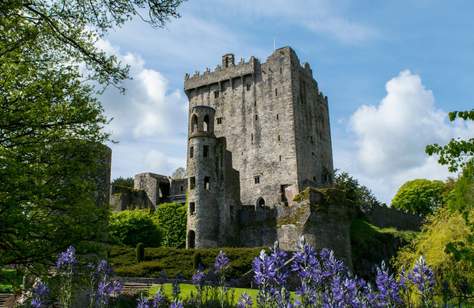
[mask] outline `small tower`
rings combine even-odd
[[[187,164],[188,188],[187,231],[186,240],[186,248],[193,248],[217,247],[218,243],[219,219],[219,211],[217,199],[218,189],[216,164],[217,166],[217,157],[215,152],[217,140],[214,134],[214,120],[215,110],[208,106],[193,106],[189,115],[188,147]]]

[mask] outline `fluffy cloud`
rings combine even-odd
[[[444,144],[454,137],[465,137],[472,134],[474,127],[471,123],[458,122],[449,123],[446,112],[436,108],[434,94],[423,85],[420,76],[406,70],[386,83],[386,95],[378,105],[362,105],[352,116],[350,122],[350,128],[356,140],[351,149],[357,153],[357,160],[346,164],[344,168],[348,169],[375,192],[383,201],[389,201],[400,185],[407,180],[418,178],[446,178],[449,174],[446,167],[438,165],[436,157],[428,157],[423,150],[427,144],[436,143]],[[338,160],[350,161],[348,151],[338,157]]]
[[[111,144],[113,155],[112,173],[113,177],[124,176],[131,176],[136,173],[145,171],[158,172],[166,174],[171,173],[175,168],[184,165],[183,155],[186,148],[187,106],[186,100],[178,89],[170,90],[168,81],[160,72],[146,66],[145,61],[138,55],[130,53],[124,53],[105,40],[98,42],[98,47],[109,53],[117,56],[122,63],[130,66],[130,80],[124,81],[123,86],[127,89],[124,95],[114,88],[108,88],[100,99],[104,107],[106,115],[113,120],[106,129],[111,133],[113,140],[117,140],[119,144]]]

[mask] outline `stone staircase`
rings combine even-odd
[[[122,294],[127,295],[133,296],[142,293],[148,293],[149,288],[152,286],[152,283],[146,282],[125,282],[123,285]]]
[[[15,296],[12,294],[4,293],[0,293],[0,308],[10,308],[14,307]]]

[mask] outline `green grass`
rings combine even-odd
[[[256,307],[256,303],[258,291],[257,289],[243,288],[228,288],[234,292],[233,303],[235,305],[237,304],[238,300],[243,293],[245,293],[252,297],[252,301]],[[192,293],[195,294],[197,293],[196,286],[189,284],[179,284],[180,288],[180,298],[183,300],[188,300],[191,296]],[[163,288],[167,298],[172,298],[172,284],[168,283],[163,285]],[[153,285],[149,290],[148,296],[151,297],[160,289],[161,285]],[[296,296],[294,292],[290,293],[293,300]]]
[[[16,270],[12,269],[3,268],[1,269],[0,270],[0,293],[10,293],[14,291],[14,287],[15,285],[19,285],[21,282],[21,275],[18,275]]]

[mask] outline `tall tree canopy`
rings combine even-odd
[[[409,213],[422,216],[425,216],[434,212],[434,210],[443,205],[444,200],[444,196],[446,193],[446,185],[441,181],[438,180],[416,179],[414,180],[408,181],[401,186],[392,200],[391,205],[392,207],[403,211]]]
[[[97,89],[111,84],[120,88],[120,81],[127,78],[127,67],[121,66],[113,55],[108,55],[96,47],[97,40],[104,36],[112,27],[120,25],[136,16],[159,28],[171,17],[178,17],[177,8],[182,0],[120,0],[112,1],[90,0],[0,0],[0,183],[0,264],[48,265],[57,253],[72,243],[85,252],[105,240],[104,220],[108,214],[106,206],[97,206],[97,174],[107,166],[107,149],[100,145],[109,137],[101,130],[107,122],[97,96]]]

